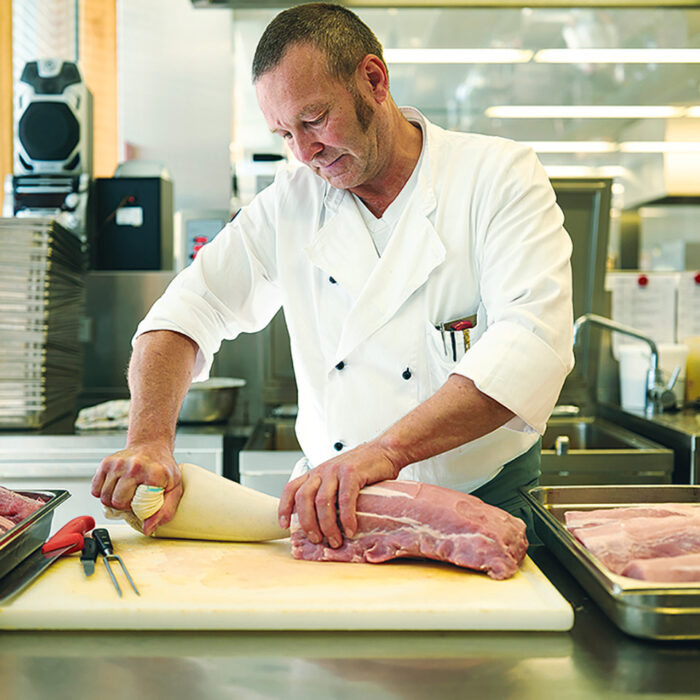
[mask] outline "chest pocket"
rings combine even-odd
[[[486,322],[484,310],[481,305],[475,314],[464,314],[460,319],[469,319],[474,327],[454,330],[437,328],[434,322],[427,322],[424,327],[425,341],[425,359],[429,383],[428,392],[434,392],[444,383],[465,355],[479,339],[485,330]]]

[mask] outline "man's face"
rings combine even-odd
[[[285,139],[295,157],[336,188],[351,189],[370,181],[379,171],[379,144],[374,104],[362,95],[353,75],[350,86],[328,75],[322,53],[310,45],[301,44],[290,47],[277,67],[263,74],[255,85],[260,108],[271,131],[279,134]]]

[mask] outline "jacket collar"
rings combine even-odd
[[[403,112],[411,121],[419,121],[423,131],[424,144],[416,188],[398,222],[384,254],[379,257],[352,195],[348,192],[327,186],[324,202],[326,209],[326,220],[315,239],[305,250],[311,262],[333,278],[351,294],[354,303],[344,323],[335,355],[329,365],[329,371],[356,347],[395,315],[403,303],[421,286],[426,282],[432,270],[444,261],[446,253],[445,248],[429,218],[436,206],[430,166],[430,151],[434,134],[431,124],[416,110],[404,107]]]

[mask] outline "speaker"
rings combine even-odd
[[[14,175],[45,175],[49,174],[70,175],[92,174],[92,96],[83,82],[76,63],[52,59],[43,59],[26,63],[19,81],[15,87],[16,93],[14,121]]]

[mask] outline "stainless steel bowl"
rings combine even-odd
[[[214,377],[202,382],[192,384],[184,400],[179,416],[178,423],[205,423],[222,422],[228,420],[235,409],[237,399],[240,388],[246,385],[245,379],[236,378]]]

